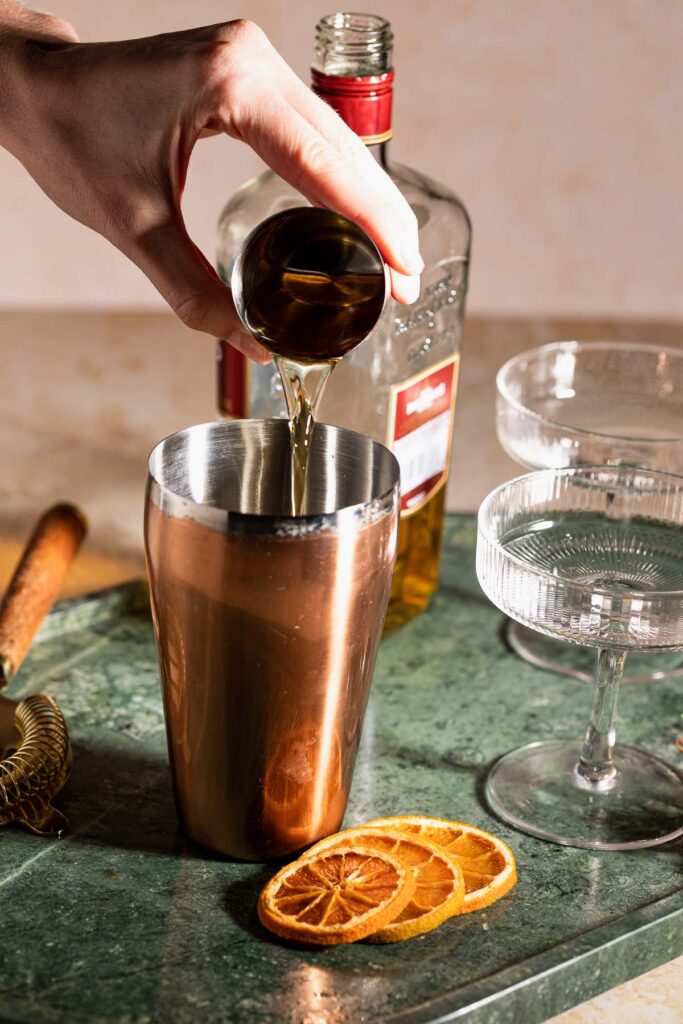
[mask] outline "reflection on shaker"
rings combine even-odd
[[[341,747],[336,729],[326,735],[312,722],[295,729],[284,729],[279,741],[267,758],[263,789],[262,824],[264,833],[273,835],[279,844],[293,850],[299,849],[311,843],[313,836],[324,834],[335,829],[334,822],[341,821],[346,801],[342,764]]]

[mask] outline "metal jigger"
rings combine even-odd
[[[298,207],[279,212],[258,225],[245,239],[237,255],[231,277],[232,294],[238,314],[247,331],[274,355],[291,419],[298,418],[304,399],[313,415],[335,363],[373,334],[383,315],[389,293],[389,275],[379,251],[368,235],[354,222],[330,210],[310,207]],[[360,279],[363,288],[353,290]]]

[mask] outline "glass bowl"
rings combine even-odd
[[[563,341],[525,351],[504,363],[497,375],[496,427],[500,445],[519,464],[529,469],[558,468],[595,464],[640,466],[673,473],[683,473],[683,350],[637,342],[601,341]],[[521,658],[541,668],[586,681],[593,679],[593,669],[591,653],[545,637],[513,621],[507,628],[507,642]],[[623,682],[640,683],[683,676],[683,656],[676,652],[642,660],[637,654],[630,661],[630,671]]]

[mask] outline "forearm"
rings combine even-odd
[[[33,86],[32,66],[42,48],[68,45],[77,41],[77,35],[69,24],[51,15],[37,13],[29,10],[13,0],[0,0],[0,145],[18,156],[31,108],[36,102]]]

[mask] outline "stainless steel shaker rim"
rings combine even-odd
[[[243,535],[299,536],[339,528],[348,523],[372,522],[396,506],[400,479],[398,460],[384,445],[354,431],[322,423],[316,425],[310,457],[309,504],[313,511],[296,518],[284,510],[289,494],[289,422],[283,419],[219,421],[195,425],[167,436],[154,447],[148,459],[148,498],[168,516],[192,519],[221,532]]]

